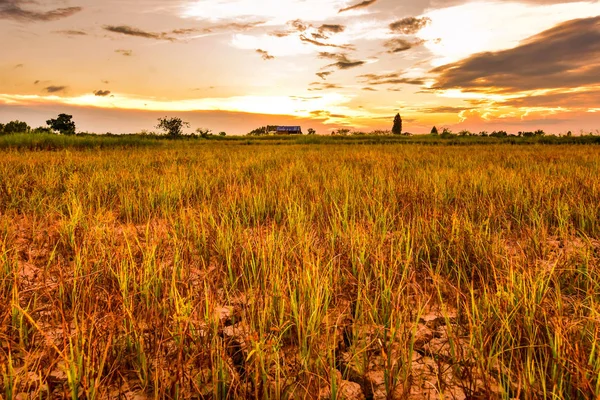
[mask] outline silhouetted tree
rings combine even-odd
[[[4,133],[4,124],[0,123],[0,135]]]
[[[27,123],[20,121],[17,120],[9,122],[3,127],[2,133],[5,134],[21,133],[25,133],[29,132],[31,128],[30,127]]]
[[[196,134],[203,138],[207,138],[210,136],[212,136],[212,131],[209,129],[198,128],[196,131]]]
[[[438,130],[436,126],[434,126],[431,131],[430,134],[433,135],[438,135]]]
[[[166,118],[158,118],[159,123],[157,124],[156,128],[164,131],[169,137],[173,138],[180,137],[183,132],[183,127],[189,127],[189,123],[184,121],[180,118],[176,117],[169,118],[165,117]]]
[[[228,134],[226,132],[222,131],[220,133],[219,131],[219,136],[225,136]]]
[[[313,128],[309,128],[307,132],[309,136],[310,135],[315,135],[316,133],[316,132]]]
[[[76,130],[76,126],[72,119],[72,115],[64,114],[59,114],[56,119],[51,119],[46,121],[47,125],[54,131],[56,131],[64,135],[71,135],[75,134]]]
[[[399,113],[395,116],[392,131],[392,133],[398,135],[402,133],[402,119]]]

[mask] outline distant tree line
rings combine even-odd
[[[56,119],[50,119],[46,121],[47,126],[43,126],[33,129],[25,122],[17,120],[9,122],[5,124],[0,123],[0,134],[2,135],[22,133],[34,133],[38,134],[45,133],[56,133],[66,135],[74,135],[76,132],[76,126],[72,119],[73,117],[67,114],[59,114]]]
[[[523,131],[518,132],[518,134],[511,134],[503,130],[495,131],[491,132],[485,131],[480,131],[479,133],[475,133],[468,130],[462,130],[457,133],[452,132],[449,128],[443,128],[441,135],[435,125],[430,132],[430,136],[438,136],[442,138],[463,137],[493,137],[497,138],[514,137],[542,137],[546,135],[545,131],[541,130],[523,132]],[[572,132],[568,131],[567,136],[572,136]]]
[[[20,133],[73,135],[89,135],[89,133],[76,133],[76,126],[72,115],[62,113],[55,118],[46,121],[46,126],[41,126],[33,129],[25,122],[16,120],[5,123],[0,123],[0,135],[4,135]],[[171,139],[184,138],[209,138],[217,136],[223,137],[227,135],[223,130],[216,135],[209,129],[197,128],[193,133],[184,133],[184,128],[189,128],[190,124],[178,117],[159,118],[156,128],[163,133],[150,132],[144,129],[138,135],[148,137],[167,138]],[[545,131],[540,129],[533,131],[520,131],[516,134],[501,130],[489,132],[482,131],[475,133],[465,129],[455,133],[448,127],[441,127],[441,131],[434,125],[430,132],[429,136],[437,137],[444,139],[462,137],[523,138],[537,138],[546,136]],[[348,136],[371,135],[375,136],[396,135],[412,136],[412,134],[404,131],[402,118],[398,112],[394,118],[391,130],[375,130],[368,132],[342,127],[330,131],[331,136]],[[246,135],[251,136],[262,136],[277,131],[277,125],[266,125],[254,129]],[[316,135],[317,131],[310,127],[307,131],[308,135]],[[572,137],[572,131],[566,132],[566,137]],[[585,136],[585,132],[581,131],[580,136]],[[111,132],[107,132],[106,136],[112,136]],[[594,135],[591,131],[588,135]]]
[[[58,114],[57,118],[47,120],[46,125],[33,129],[25,122],[17,120],[8,122],[7,124],[0,123],[0,135],[16,134],[20,133],[47,134],[76,135],[76,125],[71,114]],[[192,138],[207,138],[213,136],[212,130],[199,128],[194,132],[190,134],[184,134],[183,129],[190,126],[190,124],[177,117],[168,118],[168,117],[158,119],[157,129],[163,131],[163,135],[143,130],[139,133],[142,136],[161,136],[169,138],[191,137]],[[228,135],[222,131],[217,135],[222,137]],[[110,132],[106,132],[106,136],[113,136]],[[89,133],[78,133],[82,136]]]

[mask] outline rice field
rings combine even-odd
[[[482,145],[460,146],[390,145],[276,145],[244,146],[215,142],[198,144],[173,142],[145,148],[65,149],[56,151],[0,150],[0,398],[9,399],[600,399],[600,147],[593,145]]]

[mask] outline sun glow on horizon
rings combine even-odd
[[[114,94],[110,97],[101,97],[90,94],[72,97],[29,95],[16,95],[0,94],[0,103],[15,105],[22,104],[44,104],[48,103],[101,108],[127,110],[183,112],[204,111],[223,111],[249,113],[269,115],[287,115],[295,117],[308,118],[319,116],[327,117],[332,122],[339,122],[345,118],[335,117],[341,115],[348,118],[365,116],[365,112],[357,112],[344,105],[351,100],[352,96],[335,93],[328,93],[320,96],[316,96],[309,94],[305,96],[237,96],[225,98],[210,98],[179,100],[171,100],[144,98],[120,94]]]

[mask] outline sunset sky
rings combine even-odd
[[[360,130],[391,129],[394,114],[401,112],[407,132],[428,133],[433,125],[454,129],[519,131],[541,129],[554,133],[600,130],[600,1],[337,0],[0,0],[0,123],[19,118],[36,128],[63,111],[73,115],[79,131],[123,133],[154,129],[158,116],[179,116],[199,127],[241,135],[263,124],[301,125],[305,131],[311,127],[323,134],[342,126]]]

